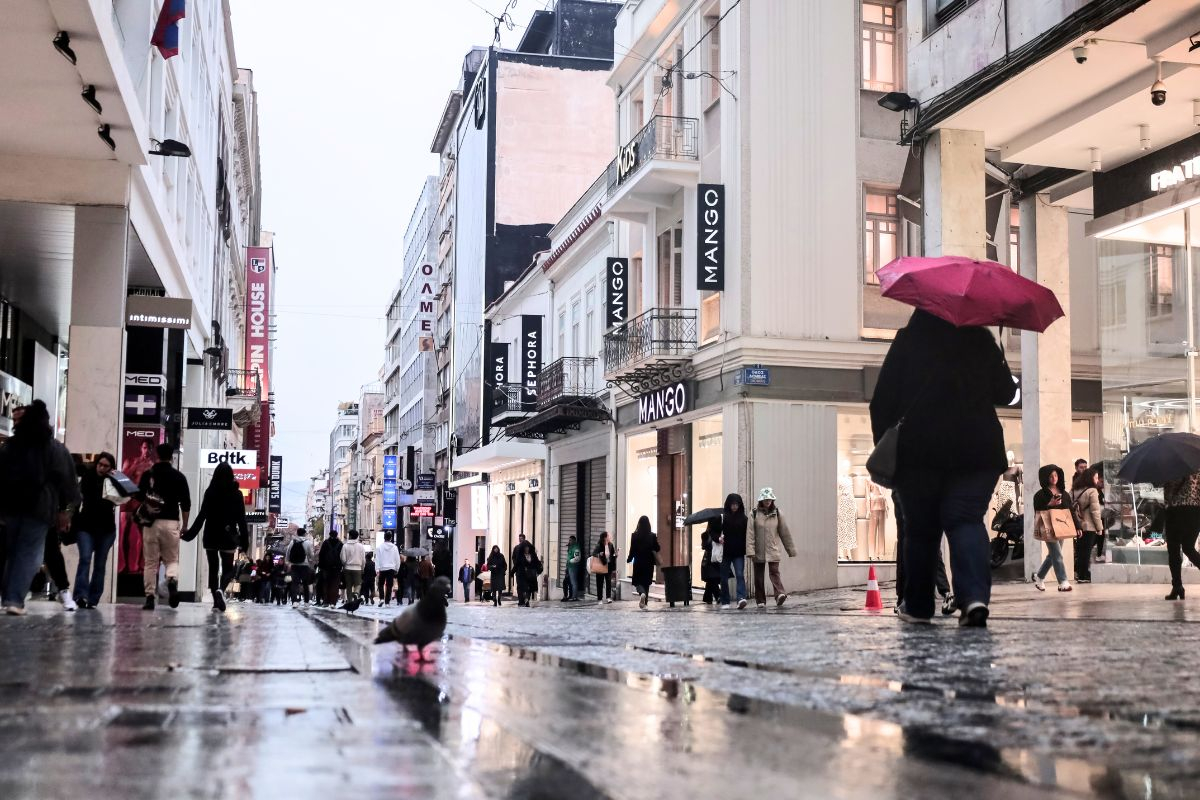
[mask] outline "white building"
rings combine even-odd
[[[352,449],[356,444],[359,433],[359,406],[357,402],[346,402],[339,404],[336,422],[330,433],[329,444],[328,491],[327,512],[328,518],[327,533],[334,530],[343,536],[352,526],[348,522],[357,511],[352,512]]]

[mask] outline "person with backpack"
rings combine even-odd
[[[394,542],[394,533],[390,531],[384,533],[384,541],[376,550],[376,567],[378,571],[379,591],[380,597],[379,606],[390,605],[393,595],[394,583],[401,564],[399,551]]]
[[[144,562],[143,583],[145,597],[144,610],[154,611],[159,563],[165,565],[169,606],[176,609],[179,603],[178,582],[180,532],[187,528],[191,507],[191,497],[186,477],[171,464],[175,450],[173,444],[163,443],[156,448],[158,462],[142,476],[139,486],[141,503],[137,515],[142,525]]]
[[[790,557],[796,557],[796,549],[786,521],[776,505],[776,497],[771,487],[764,487],[760,492],[747,529],[747,556],[753,557],[755,597],[757,608],[762,609],[766,607],[765,579],[769,572],[777,607],[783,605],[787,597],[779,571],[779,564],[784,551]]]
[[[320,571],[320,579],[322,583],[321,599],[325,605],[336,606],[340,593],[340,588],[342,565],[341,555],[342,543],[339,539],[336,531],[332,531],[322,544],[318,556],[318,567]]]
[[[54,536],[69,529],[71,519],[66,511],[80,500],[74,461],[65,447],[54,438],[47,407],[43,401],[34,400],[15,421],[13,436],[0,447],[0,511],[5,523],[6,557],[3,579],[0,583],[0,593],[5,613],[15,616],[25,615],[24,599],[34,575],[40,567],[46,543],[47,531],[54,530]]]
[[[1104,528],[1102,520],[1102,502],[1100,497],[1101,477],[1099,468],[1094,466],[1075,476],[1071,493],[1072,511],[1078,532],[1076,541],[1075,558],[1075,569],[1077,583],[1083,584],[1091,582],[1090,568],[1097,537]]]
[[[249,550],[249,533],[245,519],[245,502],[231,468],[227,463],[220,463],[214,469],[212,478],[204,494],[199,511],[194,521],[181,538],[185,541],[192,541],[203,530],[202,545],[206,555],[208,567],[208,587],[212,596],[214,611],[224,613],[226,609],[225,591],[234,576],[233,558],[236,550]]]
[[[287,568],[293,579],[291,586],[292,606],[297,606],[302,596],[306,606],[310,601],[310,581],[311,571],[309,564],[313,557],[313,550],[312,541],[308,538],[305,528],[301,527],[296,530],[286,550],[286,556]]]

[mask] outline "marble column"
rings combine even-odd
[[[1022,275],[1051,289],[1058,298],[1067,316],[1054,322],[1044,333],[1022,332],[1021,347],[1022,418],[1025,510],[1025,577],[1039,567],[1045,555],[1045,547],[1033,537],[1034,525],[1033,496],[1040,488],[1037,472],[1041,466],[1052,463],[1062,467],[1069,486],[1075,458],[1087,453],[1072,453],[1070,284],[1068,209],[1050,204],[1046,194],[1022,198],[1019,205],[1020,221],[1020,270]],[[1069,576],[1073,576],[1074,541],[1065,539],[1062,543],[1063,555]]]

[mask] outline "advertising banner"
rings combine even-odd
[[[386,531],[387,529],[393,531],[397,529],[397,510],[394,508],[388,508],[386,507],[382,509],[381,522],[381,528]]]
[[[434,516],[434,510],[432,506],[422,505],[416,505],[411,507],[410,516],[414,518],[428,517],[431,518]]]
[[[384,507],[395,507],[397,504],[397,497],[398,495],[396,482],[394,479],[384,478],[382,493]]]
[[[259,467],[257,450],[214,448],[200,448],[200,468],[205,469],[212,469],[221,463],[228,463],[233,469]]]
[[[33,391],[31,386],[20,381],[6,373],[0,371],[0,435],[9,437],[12,433],[12,413],[18,408],[31,402],[33,398]]]
[[[725,274],[725,186],[717,184],[699,184],[698,189],[698,213],[697,286],[698,290],[723,291]]]
[[[163,402],[164,396],[163,389],[126,385],[124,392],[124,413],[123,418],[126,423],[137,424],[158,424],[162,422]]]
[[[269,395],[269,344],[270,290],[271,272],[270,267],[271,247],[247,247],[246,285],[247,289],[245,365],[248,370],[258,370],[261,389],[260,399],[265,401]]]
[[[416,476],[416,488],[420,490],[431,490],[435,488],[436,484],[436,475],[433,473],[421,473]]]
[[[269,456],[269,478],[268,513],[281,513],[282,507],[282,456]]]
[[[385,455],[383,461],[383,477],[385,480],[398,478],[398,455]]]
[[[535,411],[537,407],[538,391],[538,383],[542,362],[542,318],[537,315],[521,315],[521,352],[519,357],[521,366],[522,402],[523,410]]]
[[[509,374],[509,348],[508,343],[488,342],[487,358],[488,382],[494,388],[510,383]]]
[[[239,483],[239,489],[246,491],[252,490],[260,488],[261,483],[259,467],[253,468],[233,468],[234,479]]]
[[[204,430],[231,430],[233,421],[232,409],[226,408],[200,407],[187,407],[186,412],[186,428]]]
[[[628,273],[628,258],[607,258],[605,300],[606,316],[605,329],[611,328],[627,321],[627,316],[629,296]]]

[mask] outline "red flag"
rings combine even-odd
[[[150,44],[157,47],[164,60],[179,54],[179,35],[178,22],[186,17],[186,0],[164,0]]]

